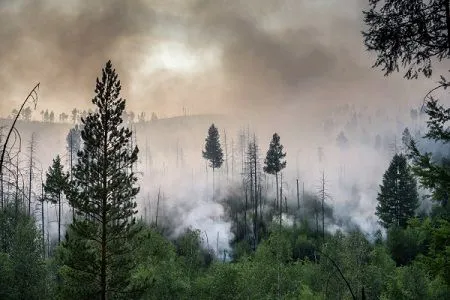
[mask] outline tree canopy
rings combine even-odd
[[[378,202],[376,210],[376,214],[380,219],[380,223],[385,227],[396,226],[405,227],[408,220],[413,217],[418,206],[418,194],[415,180],[411,174],[405,156],[401,154],[395,154],[387,170],[383,176],[383,182],[380,186],[380,191],[377,198]]]
[[[210,162],[210,167],[214,169],[222,167],[223,161],[223,152],[220,143],[220,136],[217,128],[213,123],[208,130],[208,135],[205,141],[205,148],[202,152],[202,156]]]
[[[365,45],[369,51],[377,52],[377,58],[373,67],[380,67],[388,75],[402,68],[406,68],[405,78],[410,79],[417,78],[421,74],[429,78],[432,74],[433,57],[439,61],[450,56],[450,2],[446,0],[369,0],[370,9],[363,12],[367,28],[363,33]]]
[[[280,136],[276,133],[274,133],[268,149],[264,163],[266,164],[263,168],[264,172],[274,175],[276,174],[286,167],[286,161],[282,159],[286,158],[286,152],[283,152],[283,146],[280,142]]]
[[[131,130],[124,127],[122,117],[125,107],[125,99],[120,97],[121,85],[117,74],[109,60],[102,71],[102,79],[97,79],[95,93],[92,103],[97,106],[97,111],[89,114],[82,119],[83,127],[81,134],[83,145],[78,161],[73,170],[73,177],[68,198],[79,217],[71,224],[61,253],[66,292],[66,297],[76,297],[82,286],[85,297],[105,299],[130,296],[128,288],[132,266],[132,255],[130,241],[137,231],[135,224],[136,203],[134,199],[140,189],[136,186],[137,176],[130,170],[138,157],[138,147],[130,149],[129,144],[132,134]]]

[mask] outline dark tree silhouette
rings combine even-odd
[[[401,154],[395,154],[388,169],[383,176],[383,181],[377,198],[378,202],[376,209],[376,214],[380,219],[380,223],[386,228],[394,226],[406,227],[408,218],[413,217],[418,206],[418,196],[416,182],[411,173],[405,156]]]
[[[46,194],[46,200],[58,205],[58,245],[61,241],[61,211],[62,207],[61,202],[63,193],[66,189],[68,184],[69,175],[64,172],[60,157],[58,155],[53,161],[52,165],[49,169],[46,175],[46,181],[44,187]]]
[[[220,138],[219,133],[217,127],[213,124],[209,127],[207,139],[206,137],[205,142],[205,148],[202,152],[203,158],[209,161],[209,165],[213,170],[213,198],[214,196],[214,175],[215,169],[220,168],[222,165],[224,160],[223,157],[223,152],[220,143]]]
[[[432,58],[439,60],[450,57],[450,0],[433,0],[429,1],[419,0],[370,0],[370,9],[364,12],[364,21],[368,28],[363,34],[365,44],[368,50],[376,52],[378,56],[373,67],[381,67],[387,76],[395,71],[399,71],[400,67],[406,68],[405,79],[416,79],[421,72],[426,78],[432,76]]]
[[[263,168],[264,172],[273,175],[275,175],[276,179],[276,201],[278,208],[280,212],[280,225],[281,223],[282,199],[279,199],[279,194],[278,173],[285,168],[287,163],[284,159],[286,155],[286,152],[283,152],[283,146],[280,142],[280,136],[276,133],[274,133],[268,149],[264,163],[265,164]]]
[[[83,287],[83,293],[88,298],[112,299],[119,295],[128,298],[133,296],[126,297],[132,263],[132,249],[129,241],[135,236],[139,227],[135,225],[136,203],[134,199],[140,189],[135,186],[137,179],[131,168],[138,160],[138,147],[129,148],[132,131],[124,126],[122,117],[125,107],[125,99],[120,97],[121,85],[112,63],[108,61],[102,72],[101,80],[97,78],[95,96],[92,101],[97,107],[97,111],[82,119],[83,127],[81,133],[83,147],[78,156],[78,163],[74,166],[68,198],[78,216],[71,225],[62,251],[67,251],[72,254],[64,261],[65,267],[66,292],[73,294],[75,290],[81,292],[79,287]]]

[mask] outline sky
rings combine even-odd
[[[156,113],[161,116],[182,115],[185,109],[189,114],[220,113],[234,115],[258,116],[271,114],[275,109],[280,113],[304,112],[308,117],[328,106],[341,103],[374,104],[420,102],[420,95],[435,83],[429,80],[409,82],[396,75],[386,79],[380,70],[370,69],[375,57],[365,51],[362,39],[362,11],[368,1],[362,0],[330,0],[138,0],[129,1],[111,0],[84,1],[78,0],[61,1],[57,0],[0,0],[0,115],[6,116],[23,101],[28,92],[37,82],[41,83],[39,109],[52,109],[58,112],[70,112],[73,107],[87,108],[93,96],[95,80],[107,60],[111,59],[118,72],[123,85],[123,95],[127,100],[128,108],[137,112]]]

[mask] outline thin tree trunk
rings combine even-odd
[[[245,187],[245,200],[244,217],[244,226],[245,224],[244,231],[244,236],[246,240],[247,238],[247,217],[248,201],[248,196],[247,187]]]
[[[61,193],[59,193],[58,198],[58,245],[60,244],[61,240]]]
[[[70,132],[70,146],[69,144],[70,150],[70,181],[72,181],[73,171],[73,132]],[[75,209],[76,208],[72,207],[72,219],[74,222],[75,218]]]
[[[280,204],[279,208],[280,222],[280,228],[282,224],[282,207],[283,191],[283,173],[281,173],[280,178],[281,176],[280,181],[281,179],[280,188],[280,199],[279,199],[280,201],[279,206]]]
[[[276,210],[278,210],[279,202],[279,196],[278,192],[279,194],[278,185],[278,172],[275,173],[276,179]],[[280,224],[280,228],[281,226],[281,217],[279,222]]]
[[[226,167],[227,183],[229,182],[229,167],[228,158],[228,154],[227,137],[225,129],[224,132],[224,140],[225,154],[226,160],[225,158]]]
[[[217,238],[216,245],[217,253],[217,257],[219,257],[219,232],[217,232]]]
[[[32,180],[33,172],[32,174],[33,166],[33,134],[32,136],[30,152],[30,156],[29,173],[29,182],[28,201],[28,215],[31,215],[31,203],[32,185]]]
[[[19,202],[18,204],[19,198],[19,162],[18,158],[19,156],[17,155],[16,163],[16,167],[15,190],[15,209],[16,219],[18,215],[19,206]]]
[[[3,173],[0,173],[0,190],[1,206],[2,211],[4,208],[4,184]]]
[[[258,183],[257,176],[257,155],[256,150],[257,152],[256,145],[256,138],[254,137],[253,147],[254,152],[253,154],[254,174],[254,195],[255,215],[254,236],[255,239],[254,246],[255,251],[258,243],[258,196],[257,181]]]
[[[231,143],[231,178],[232,182],[234,178],[234,166],[235,162],[234,149],[234,141],[232,138]]]
[[[159,212],[160,196],[160,187],[159,189],[157,199],[156,215],[155,226],[158,227],[158,218]]]
[[[42,172],[41,174],[41,213],[42,231],[42,244],[43,256],[44,260],[46,256],[45,239],[45,226],[44,209],[44,203],[45,199],[44,192],[44,186],[42,176]]]
[[[298,210],[300,210],[300,202],[299,187],[299,181],[297,178],[296,183],[297,198]]]
[[[325,184],[324,171],[322,174],[322,234],[323,240],[325,240],[325,236],[324,221],[324,210],[325,192]]]
[[[108,152],[107,145],[108,147],[108,135],[105,131],[103,138],[103,169],[102,176],[103,186],[102,205],[101,209],[102,213],[101,221],[102,225],[101,246],[101,267],[100,274],[101,296],[102,300],[107,300],[107,276],[106,272],[107,260],[107,213],[107,189],[108,185],[107,180]],[[104,122],[107,124],[109,120],[108,112],[106,114]]]

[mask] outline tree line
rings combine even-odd
[[[1,203],[0,222],[0,299],[297,299],[447,299],[450,292],[450,216],[448,193],[450,183],[448,158],[424,152],[419,142],[404,131],[404,151],[395,153],[381,181],[377,201],[376,214],[385,230],[369,237],[358,229],[343,231],[325,230],[325,175],[319,195],[304,195],[301,206],[290,208],[283,194],[283,170],[286,166],[285,155],[278,134],[273,134],[263,165],[259,158],[256,137],[247,136],[241,189],[223,201],[233,225],[232,257],[214,255],[208,241],[204,241],[199,230],[190,229],[176,238],[165,236],[163,229],[154,224],[147,224],[136,219],[137,207],[135,199],[139,192],[135,167],[140,149],[132,143],[132,131],[126,127],[123,116],[126,100],[120,97],[121,84],[110,60],[95,83],[94,110],[81,119],[81,125],[68,132],[69,150],[77,154],[66,173],[59,157],[55,158],[46,175],[41,177],[41,202],[61,203],[61,196],[66,197],[74,214],[63,238],[58,232],[58,243],[46,257],[44,238],[40,236],[30,205],[32,179],[27,186],[25,179],[35,176],[34,145],[30,142],[27,173],[19,167],[20,133],[12,126],[7,134],[0,134],[3,147],[0,168]],[[364,15],[368,29],[363,33],[367,49],[377,54],[376,67],[381,67],[388,75],[406,66],[405,78],[410,79],[432,75],[432,62],[448,58],[450,51],[450,2],[446,1],[373,0]],[[448,126],[450,112],[429,93],[424,100],[424,109],[428,119],[425,139],[446,144],[450,138]],[[218,128],[214,124],[209,128],[202,156],[209,162],[213,172],[224,163]],[[275,188],[275,201],[268,201],[268,191],[262,192],[262,173],[281,177]],[[430,212],[418,214],[419,195],[416,180],[434,203]],[[283,223],[283,213],[298,212],[293,224]],[[450,85],[443,76],[438,87],[445,88]],[[322,214],[322,229],[319,224],[320,210]],[[38,95],[34,88],[29,95]]]

